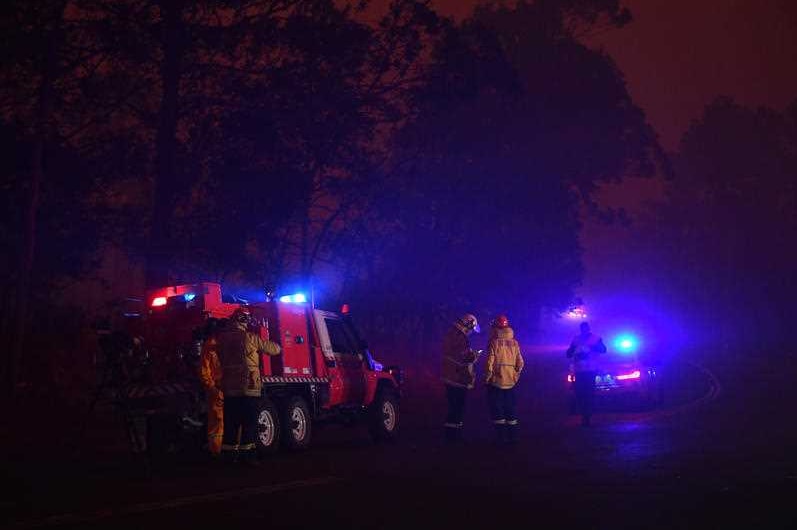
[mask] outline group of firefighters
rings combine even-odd
[[[209,452],[214,457],[230,461],[242,460],[249,463],[256,463],[255,429],[257,416],[257,404],[261,394],[262,381],[259,366],[261,354],[278,355],[282,352],[279,345],[251,331],[251,316],[246,306],[237,309],[229,320],[229,324],[221,329],[208,330],[202,349],[200,367],[200,378],[207,395],[208,417],[207,427]]]
[[[502,314],[492,321],[488,342],[484,382],[487,388],[488,404],[497,442],[511,444],[517,440],[517,422],[515,389],[524,366],[524,360],[507,316]],[[474,332],[479,333],[480,327],[475,316],[469,313],[457,320],[449,330],[444,339],[441,375],[446,391],[448,407],[444,425],[445,441],[450,442],[461,441],[467,392],[475,387],[476,378],[475,365],[483,351],[471,349],[468,337]],[[601,338],[591,332],[589,324],[584,321],[580,326],[580,332],[573,340],[565,355],[572,360],[575,374],[575,393],[577,406],[581,414],[583,426],[589,426],[593,408],[595,381],[595,356],[607,351]]]
[[[280,355],[281,347],[252,331],[251,316],[246,306],[236,309],[225,328],[208,330],[201,353],[200,378],[206,392],[208,412],[207,432],[209,453],[214,457],[231,461],[256,462],[255,430],[258,399],[261,395],[262,382],[259,368],[260,354]],[[511,444],[517,440],[517,423],[515,390],[525,363],[507,315],[500,315],[492,321],[487,348],[484,382],[497,442]],[[470,348],[469,335],[481,330],[475,315],[466,314],[454,323],[444,338],[441,376],[446,388],[448,407],[444,428],[446,442],[461,441],[467,391],[475,387],[476,376],[475,365],[484,351]],[[594,354],[606,352],[606,348],[601,339],[590,331],[589,325],[585,321],[567,352],[575,367],[575,394],[583,425],[589,425],[594,391]]]

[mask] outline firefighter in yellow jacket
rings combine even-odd
[[[498,442],[515,443],[518,422],[516,411],[516,403],[515,388],[524,366],[524,362],[518,342],[514,337],[513,329],[509,325],[508,318],[504,315],[499,315],[492,324],[488,345],[485,371],[490,411]]]
[[[207,427],[208,449],[212,456],[218,456],[221,451],[223,431],[223,412],[224,396],[221,388],[222,374],[222,369],[217,350],[218,345],[216,337],[212,330],[208,328],[202,348],[200,363],[200,379],[205,390],[207,398]]]
[[[258,333],[250,331],[251,316],[247,307],[241,307],[235,311],[228,326],[218,334],[217,347],[222,369],[222,389],[224,393],[224,426],[221,450],[223,456],[231,461],[237,461],[240,455],[250,462],[255,462],[255,430],[257,418],[257,406],[262,390],[262,382],[260,370],[260,354],[277,355],[281,353],[281,347],[274,342],[263,340]]]
[[[478,359],[480,353],[471,349],[468,337],[473,332],[481,332],[475,315],[466,314],[454,323],[444,338],[441,378],[446,387],[446,392],[448,407],[444,428],[446,442],[457,442],[461,441],[467,391],[474,388],[475,374],[474,365]]]

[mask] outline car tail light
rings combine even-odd
[[[638,370],[636,370],[632,372],[631,373],[618,375],[615,379],[620,380],[639,379],[641,376],[641,372]]]
[[[154,298],[151,304],[152,307],[158,307],[165,306],[167,303],[167,298],[165,297],[157,297],[155,298]]]

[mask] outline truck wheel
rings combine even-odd
[[[303,450],[309,447],[312,431],[312,421],[310,411],[306,401],[301,397],[295,396],[286,400],[283,410],[282,418],[283,434],[283,441],[288,449],[293,450]]]
[[[256,443],[258,452],[262,454],[269,454],[274,452],[278,449],[280,440],[280,423],[277,408],[269,398],[264,397],[259,401],[258,406],[256,432]]]
[[[399,403],[396,395],[392,391],[386,390],[379,392],[370,407],[369,414],[369,426],[372,437],[377,441],[391,441],[395,439],[398,433],[399,419]]]

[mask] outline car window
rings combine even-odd
[[[324,318],[333,352],[338,353],[353,354],[357,353],[355,343],[347,331],[343,322],[336,319]]]

